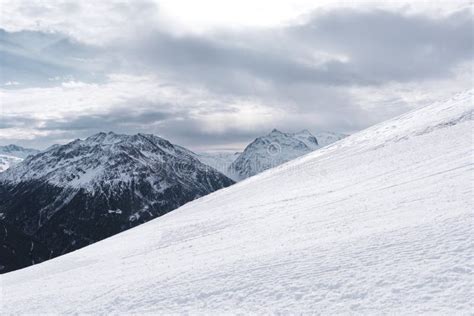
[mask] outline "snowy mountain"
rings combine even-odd
[[[42,313],[129,314],[258,314],[469,314],[472,310],[473,179],[472,142],[473,118],[472,91],[449,100],[418,109],[348,137],[334,144],[189,203],[164,216],[75,252],[25,269],[0,276],[3,293],[2,314]]]
[[[24,159],[28,156],[30,155],[34,155],[40,152],[39,150],[34,149],[30,148],[26,148],[12,144],[4,146],[0,146],[0,155],[4,155],[11,156]]]
[[[24,159],[16,157],[13,156],[0,154],[0,172],[2,172],[15,165],[19,163]]]
[[[236,181],[238,181],[261,172],[265,170],[276,166],[317,149],[324,147],[348,136],[347,135],[333,132],[318,132],[316,137],[307,130],[296,133],[283,133],[275,128],[270,134],[258,138],[246,147],[244,153],[236,152],[218,152],[198,153],[196,158]]]
[[[257,174],[265,170],[272,168],[308,153],[343,138],[345,135],[333,133],[320,133],[325,144],[320,144],[318,139],[307,130],[296,133],[285,133],[275,129],[266,136],[259,137],[247,146],[243,152],[235,160],[229,167],[226,174],[235,180],[241,180]]]
[[[11,144],[6,146],[0,146],[0,172],[4,171],[10,167],[20,162],[29,155],[33,155],[39,153],[39,151],[34,149],[28,148],[23,148],[23,147]]]
[[[55,146],[34,156],[29,156],[22,162],[0,174],[0,214],[7,223],[42,242],[54,253],[61,254],[80,248],[166,213],[192,200],[224,187],[231,185],[233,181],[197,160],[191,152],[154,135],[119,135],[112,133],[100,133],[83,140],[76,140],[63,146]]]
[[[348,136],[347,134],[326,131],[322,131],[314,134],[317,140],[318,140],[318,144],[322,147],[325,147]]]
[[[237,158],[241,153],[239,152],[201,152],[196,154],[196,158],[200,160],[203,163],[211,167],[228,176],[227,173],[229,167]]]

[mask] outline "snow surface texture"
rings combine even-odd
[[[278,313],[445,314],[472,313],[473,275],[473,149],[472,92],[466,92],[450,100],[422,108],[370,128],[315,152],[194,201],[162,217],[67,255],[21,270],[1,275],[2,313],[203,313]]]

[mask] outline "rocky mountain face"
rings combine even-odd
[[[11,144],[6,146],[0,146],[0,172],[4,171],[10,167],[21,162],[25,158],[30,155],[34,155],[40,152],[39,150],[28,148],[23,147]]]
[[[29,156],[22,162],[0,174],[0,215],[7,224],[13,226],[26,235],[41,242],[56,255],[67,253],[105,238],[164,214],[192,200],[224,187],[234,184],[232,180],[195,158],[195,154],[184,148],[172,144],[166,140],[153,135],[119,135],[112,133],[100,133],[83,140],[76,140],[63,146],[55,146],[34,156]]]
[[[43,244],[34,238],[27,235],[15,227],[9,224],[2,219],[0,219],[0,273],[4,273],[29,266],[33,264],[41,262],[53,257],[54,254]]]
[[[320,133],[322,142],[307,130],[296,133],[285,133],[275,129],[267,135],[259,137],[249,144],[245,149],[228,168],[227,175],[237,181],[244,179],[281,164],[320,148],[345,137],[345,135],[341,134],[326,132]]]

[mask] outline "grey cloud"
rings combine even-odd
[[[236,93],[253,92],[255,80],[262,80],[278,84],[293,84],[306,83],[339,85],[364,84],[370,84],[372,80],[367,80],[355,73],[348,74],[344,69],[344,64],[339,61],[334,60],[318,65],[312,65],[302,61],[298,53],[293,51],[293,55],[276,53],[264,46],[242,47],[233,43],[210,38],[186,36],[177,37],[159,32],[153,32],[139,42],[129,45],[133,50],[129,52],[137,60],[144,62],[143,66],[147,68],[152,67],[158,72],[164,71],[170,76],[180,80],[209,84],[213,90]]]
[[[165,71],[182,79],[210,83],[215,89],[224,88],[230,91],[241,91],[243,87],[251,91],[242,81],[256,79],[266,80],[276,85],[305,83],[342,86],[355,85],[377,85],[394,81],[400,82],[448,76],[453,67],[461,62],[471,60],[473,56],[472,41],[472,15],[467,9],[440,19],[421,15],[410,15],[382,10],[362,11],[348,9],[331,11],[315,15],[302,25],[262,31],[257,30],[252,33],[217,33],[212,36],[175,36],[157,31],[151,31],[137,42],[132,42],[132,54],[145,63],[145,67],[154,67],[158,71]],[[318,53],[347,57],[347,62],[336,59],[324,60],[313,56]]]
[[[0,52],[4,61],[2,75],[4,81],[28,81],[28,77],[37,79],[36,83],[47,77],[70,75],[86,81],[99,81],[105,73],[112,71],[154,72],[179,82],[201,84],[220,93],[244,94],[265,93],[258,85],[261,80],[267,85],[286,85],[309,84],[329,86],[358,86],[378,85],[390,82],[401,82],[449,76],[454,66],[464,61],[471,61],[473,56],[472,13],[466,9],[442,18],[379,10],[365,11],[350,9],[339,9],[320,13],[316,13],[304,23],[294,26],[262,30],[257,29],[238,32],[218,32],[201,36],[193,35],[176,36],[147,26],[137,32],[135,38],[114,43],[110,46],[101,48],[79,43],[63,35],[27,31],[12,33],[0,31]],[[122,9],[136,17],[149,6],[148,2],[132,11],[128,6]],[[337,56],[344,56],[348,60],[340,60]]]
[[[131,61],[139,61],[145,69],[154,71],[182,84],[201,85],[219,95],[256,98],[262,103],[282,109],[289,114],[285,120],[273,122],[275,126],[284,129],[296,129],[303,124],[310,129],[324,129],[351,133],[407,110],[409,106],[401,101],[393,101],[396,107],[386,103],[368,113],[353,97],[348,88],[378,86],[394,82],[402,83],[449,78],[457,65],[472,61],[472,14],[466,10],[441,18],[378,10],[365,11],[353,10],[337,10],[314,14],[303,24],[272,29],[237,32],[219,32],[204,36],[176,36],[153,30],[128,45],[124,55],[129,56]],[[223,140],[225,135],[205,135],[199,125],[190,125],[188,121],[182,126],[177,122],[167,128],[186,142],[205,141],[211,143],[216,136]],[[249,132],[229,130],[229,135],[235,135],[235,141],[241,141],[238,135]],[[223,102],[221,111],[230,109]],[[184,133],[191,128],[192,132]]]
[[[59,82],[70,80],[78,80],[100,82],[104,80],[106,71],[113,60],[113,56],[100,48],[80,43],[60,33],[47,33],[35,31],[28,31],[10,32],[0,29],[0,84],[10,81],[15,81],[21,84],[18,88],[29,86],[52,86],[58,83],[51,79],[58,78]]]
[[[112,131],[129,134],[143,132],[151,132],[158,133],[156,127],[169,119],[175,118],[181,114],[177,113],[173,114],[172,113],[150,108],[146,109],[134,110],[133,108],[120,107],[101,113],[87,114],[67,117],[62,119],[41,119],[33,117],[21,116],[5,116],[0,119],[0,134],[2,129],[15,127],[18,128],[33,128],[39,131],[47,132],[47,136],[42,136],[33,140],[13,139],[6,141],[2,143],[13,143],[40,149],[45,148],[54,143],[64,143],[77,138],[84,138],[96,133],[103,131]]]
[[[263,128],[257,131],[248,131],[244,129],[229,129],[221,133],[206,132],[203,128],[203,122],[189,116],[185,113],[172,114],[150,109],[135,113],[128,111],[114,110],[100,114],[84,115],[57,120],[49,120],[24,117],[12,117],[8,120],[0,121],[0,129],[12,127],[31,127],[36,126],[37,130],[50,132],[46,135],[34,140],[13,139],[3,143],[11,143],[38,148],[45,148],[54,143],[64,143],[77,138],[84,138],[102,131],[113,131],[119,133],[131,134],[145,132],[159,135],[175,143],[191,148],[203,148],[216,145],[222,148],[229,146],[243,146],[260,134],[268,131]]]
[[[2,129],[18,127],[17,128],[32,126],[35,122],[35,120],[31,118],[26,117],[17,115],[8,115],[2,114],[4,115],[0,115],[0,130]]]
[[[337,10],[314,16],[306,25],[290,28],[290,33],[298,38],[311,44],[325,48],[333,52],[345,54],[349,57],[348,67],[364,77],[371,77],[380,82],[414,80],[448,75],[453,66],[460,62],[473,59],[473,34],[472,13],[468,10],[461,11],[442,18],[437,18],[420,15],[407,15],[395,12],[379,10],[365,11],[343,10]]]
[[[101,131],[105,129],[116,130],[145,129],[150,125],[157,124],[171,117],[171,113],[158,110],[148,109],[140,110],[136,111],[131,108],[116,108],[103,113],[83,115],[67,118],[60,120],[44,120],[39,128],[37,129],[50,131],[54,130],[69,131]]]
[[[67,131],[80,132],[84,131],[89,134],[92,131],[101,131],[105,129],[120,130],[127,132],[127,130],[145,130],[148,126],[162,122],[171,118],[176,118],[186,114],[184,113],[160,110],[164,108],[170,108],[171,106],[167,104],[155,104],[150,102],[133,100],[129,100],[129,106],[121,105],[100,113],[83,114],[74,116],[74,115],[61,119],[36,118],[32,116],[18,115],[2,115],[0,118],[0,130],[15,127],[33,127],[40,131]],[[138,103],[141,107],[137,108]]]
[[[113,110],[100,113],[68,118],[62,121],[47,121],[38,128],[53,132],[61,139],[84,137],[97,131],[110,130],[126,133],[153,132],[185,146],[223,145],[234,143],[245,143],[275,127],[285,130],[296,130],[304,127],[311,130],[324,129],[350,133],[407,110],[409,105],[394,99],[369,112],[354,97],[351,88],[382,87],[390,82],[403,84],[450,78],[457,66],[472,63],[473,51],[472,13],[466,10],[442,17],[434,17],[379,10],[337,9],[313,14],[303,23],[278,28],[237,31],[218,31],[201,35],[173,35],[146,24],[134,38],[123,39],[101,48],[83,44],[59,34],[14,34],[15,38],[0,37],[0,54],[4,54],[0,65],[10,77],[1,80],[16,80],[15,75],[34,78],[37,84],[54,73],[62,75],[72,73],[86,81],[98,81],[109,73],[154,74],[167,83],[179,87],[203,87],[216,101],[204,107],[188,107],[180,103],[178,113],[172,104],[143,105],[138,111],[119,103]],[[241,128],[229,127],[217,134],[208,131],[203,122],[189,114],[196,110],[200,116],[238,111],[231,104],[236,99],[249,99],[285,112],[287,117],[276,119],[267,126],[251,130],[243,124]],[[0,125],[9,127],[33,124],[27,119],[9,118],[0,121]],[[135,19],[139,18],[141,10],[147,10],[145,5],[132,12]],[[127,100],[127,105],[140,104],[141,100]],[[34,50],[41,46],[40,54]],[[131,12],[126,6],[123,11]]]

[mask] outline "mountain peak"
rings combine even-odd
[[[33,150],[35,149],[26,148],[13,144],[8,144],[10,145],[0,146],[0,148],[4,150],[15,151],[26,151]]]
[[[27,157],[29,155],[33,155],[38,153],[39,151],[35,149],[22,147],[14,144],[10,144],[5,146],[0,146],[0,154],[7,155],[23,159]]]
[[[14,144],[10,144],[8,145],[2,146],[3,148],[13,150],[19,150],[23,148],[19,146]]]
[[[272,134],[285,134],[279,130],[275,128],[269,133]]]
[[[307,129],[299,133],[286,133],[274,128],[271,133],[265,136],[259,137],[245,148],[244,152],[240,154],[238,158],[233,162],[229,168],[228,173],[235,179],[243,179],[261,172],[308,153],[320,147],[317,140]]]
[[[22,147],[14,144],[10,144],[5,146],[0,146],[0,173],[19,163],[24,160],[28,156],[37,154],[39,151],[35,149],[27,148]]]
[[[312,135],[312,134],[309,130],[305,129],[304,129],[299,132],[295,134],[299,134]]]
[[[129,135],[101,132],[82,140],[76,140],[64,145],[57,145],[14,166],[0,173],[0,209],[6,218],[31,234],[41,230],[41,235],[36,236],[57,254],[68,252],[109,236],[164,214],[185,203],[221,188],[231,185],[233,181],[217,171],[201,163],[191,151],[152,135]],[[29,190],[23,190],[21,186],[28,186]]]
[[[107,144],[112,144],[116,143],[130,139],[134,135],[118,134],[117,133],[110,131],[106,132],[100,132],[96,134],[90,136],[85,139],[85,141],[90,142],[95,142],[106,145]]]
[[[223,309],[229,313],[278,314],[312,314],[319,311],[329,314],[369,314],[379,311],[384,314],[445,314],[468,313],[472,308],[472,201],[472,165],[467,153],[472,147],[473,112],[472,99],[469,97],[418,109],[354,135],[329,149],[313,153],[247,181],[188,204],[166,216],[78,251],[60,257],[49,263],[7,274],[1,280],[4,288],[2,314],[90,313],[94,311],[117,314],[178,314],[184,311],[194,314],[217,313]],[[126,215],[106,212],[96,219],[113,218]],[[79,210],[82,216],[73,228],[82,226],[83,210]],[[0,204],[8,200],[0,196]],[[9,198],[16,204],[22,200]],[[42,290],[44,299],[37,299]]]

